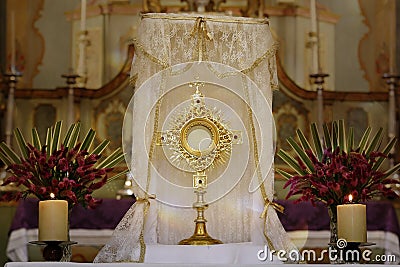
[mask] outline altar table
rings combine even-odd
[[[216,267],[214,266],[223,267],[231,267],[231,264],[182,264],[156,264],[134,263],[104,263],[100,264],[84,263],[68,263],[46,262],[12,262],[6,264],[5,267],[67,267],[161,267],[159,266],[168,267]],[[352,267],[382,267],[385,265],[371,264],[351,264]],[[332,265],[326,264],[312,264],[311,267],[332,267]],[[235,265],[235,267],[257,267],[260,265],[247,264],[242,265]],[[298,267],[298,264],[285,264],[284,267]],[[304,264],[299,266],[305,266]]]
[[[70,239],[78,242],[79,245],[88,246],[96,245],[94,246],[104,245],[110,237],[114,229],[135,200],[131,198],[118,200],[112,199],[103,199],[103,202],[95,209],[85,209],[79,205],[75,206],[71,212],[70,227]],[[28,242],[38,240],[38,200],[34,198],[29,198],[25,200],[21,200],[18,206],[10,229],[7,250],[7,255],[10,260],[15,261],[28,261]]]
[[[102,204],[94,210],[87,210],[79,206],[75,207],[71,215],[71,220],[70,229],[71,240],[77,241],[81,245],[95,245],[100,246],[106,243],[114,229],[125,213],[134,202],[134,199],[124,199],[120,200],[108,199],[104,199]],[[291,201],[283,201],[281,200],[277,202],[284,206],[285,210],[283,214],[279,214],[280,220],[294,242],[300,248],[326,248],[329,237],[329,219],[326,208],[322,204],[318,204],[314,207],[309,203],[301,203],[295,204]],[[377,247],[385,249],[385,253],[395,255],[398,260],[400,260],[399,238],[400,234],[400,230],[395,211],[391,202],[367,202],[368,241],[375,243]],[[27,199],[20,202],[18,207],[11,228],[7,250],[8,257],[13,261],[28,261],[28,255],[27,242],[37,240],[37,199]],[[7,267],[15,267],[19,265],[7,265]]]

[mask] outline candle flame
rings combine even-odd
[[[349,198],[348,196],[349,202],[352,202],[353,198],[352,194],[349,194]]]
[[[53,200],[55,198],[55,194],[54,193],[50,193],[50,196]]]

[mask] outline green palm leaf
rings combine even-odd
[[[334,121],[332,125],[332,149],[335,150],[339,145],[338,138],[339,140],[338,135],[338,126],[336,121]]]
[[[75,147],[77,143],[80,131],[81,126],[80,122],[76,123],[75,123],[70,137],[68,141],[67,146],[69,148]]]
[[[287,140],[290,146],[294,149],[296,153],[299,157],[305,164],[310,172],[314,172],[314,166],[312,162],[309,157],[304,150],[302,150],[300,146],[295,142],[293,138],[289,137]]]
[[[346,138],[345,135],[344,122],[343,120],[339,120],[338,131],[338,140],[339,146],[341,151],[345,151],[347,152],[346,144],[345,142]]]
[[[75,127],[76,124],[71,124],[64,138],[63,143],[64,147],[68,147],[69,142],[72,135],[74,131]]]
[[[365,150],[366,145],[368,141],[371,130],[371,127],[368,127],[365,131],[360,141],[359,147],[358,148],[360,153],[363,153]]]
[[[312,137],[314,145],[318,160],[322,160],[323,155],[323,151],[320,138],[317,127],[318,126],[314,123],[311,124],[311,129]]]
[[[396,143],[396,139],[394,138],[393,137],[384,149],[383,149],[382,153],[386,156],[388,156],[390,152]],[[385,159],[384,157],[380,157],[374,164],[373,163],[372,170],[378,170],[380,166],[381,166]]]
[[[34,147],[39,150],[42,148],[40,140],[39,135],[36,128],[33,128],[32,131],[32,142]]]
[[[116,166],[118,164],[123,161],[124,157],[124,154],[120,153],[122,154],[118,154],[118,156],[109,161],[105,163],[102,164],[105,164],[101,167],[104,168],[112,168]]]
[[[277,155],[287,164],[295,171],[300,175],[304,175],[307,174],[300,166],[295,159],[286,152],[283,150],[279,150],[281,151],[278,151]]]
[[[123,171],[122,172],[111,177],[106,180],[109,182],[110,182],[115,180],[126,175],[129,171],[127,170]]]
[[[354,142],[354,130],[351,126],[349,129],[349,134],[347,140],[347,150],[346,152],[348,153],[352,151],[353,150]]]
[[[383,179],[384,178],[386,178],[390,176],[396,172],[400,169],[400,163],[399,163],[387,171],[385,172],[384,173]]]
[[[286,180],[290,179],[293,175],[280,169],[276,169],[276,172],[281,175],[286,179],[288,179]]]
[[[309,143],[305,137],[303,133],[300,129],[296,129],[298,130],[296,132],[298,137],[300,141],[300,143],[301,145],[304,150],[309,150],[313,152],[313,151]]]
[[[92,129],[90,129],[84,139],[84,141],[83,141],[80,149],[83,150],[84,150],[88,151],[93,142],[95,135],[95,131]]]
[[[90,154],[100,155],[103,152],[110,142],[111,141],[105,140],[97,146]]]
[[[23,157],[24,158],[28,158],[28,154],[27,145],[25,140],[20,130],[20,129],[16,128],[14,131],[14,134],[18,145],[21,153]]]
[[[2,142],[1,144],[0,142],[0,148],[3,153],[8,159],[11,163],[15,163],[20,164],[21,162],[20,158],[19,157],[6,143]]]
[[[123,159],[123,155],[122,150],[123,149],[119,148],[117,149],[105,159],[96,166],[96,168],[109,168],[115,166],[115,165],[110,164],[113,163],[115,159],[120,158],[121,154]]]
[[[382,142],[381,141],[382,136],[383,128],[380,128],[376,134],[374,136],[372,140],[367,148],[365,152],[367,156],[373,151],[377,148],[378,143]]]
[[[46,143],[46,148],[47,156],[50,156],[51,155],[52,147],[51,149],[52,139],[52,128],[53,127],[47,129],[46,137],[46,140],[45,145]]]
[[[4,154],[2,149],[1,151],[0,149],[0,158],[6,166],[11,166],[9,165],[13,164],[9,158],[9,157]]]
[[[331,148],[332,150],[333,146],[331,136],[327,125],[325,124],[323,124],[323,129],[324,135],[325,147],[327,148]]]
[[[52,135],[52,142],[51,151],[49,152],[53,153],[54,150],[58,150],[59,144],[60,135],[61,131],[62,123],[61,121],[56,122],[56,123],[54,127],[54,131]]]

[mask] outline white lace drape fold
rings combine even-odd
[[[171,107],[166,96],[162,101],[159,115],[155,107],[148,106],[159,98],[163,85],[162,76],[149,82],[145,82],[155,74],[165,69],[180,63],[200,60],[216,62],[228,65],[247,75],[257,86],[269,103],[269,107],[265,107],[257,95],[249,90],[248,96],[252,111],[250,115],[246,105],[234,107],[243,117],[252,151],[260,136],[273,136],[273,124],[268,130],[255,127],[253,135],[248,115],[252,117],[258,112],[272,106],[272,90],[278,87],[275,57],[276,47],[266,20],[258,19],[202,15],[201,19],[195,14],[146,14],[143,18],[137,34],[138,38],[135,44],[135,58],[132,65],[131,77],[136,77],[135,91],[144,84],[151,89],[146,91],[146,99],[135,104],[128,117],[132,120],[132,139],[130,169],[136,179],[149,179],[148,184],[149,194],[159,194],[164,189],[157,187],[158,175],[174,175],[161,162],[158,169],[149,171],[147,154],[151,147],[153,132],[160,130],[161,125],[154,129],[154,121],[163,116]],[[207,230],[213,237],[221,240],[225,243],[251,242],[259,245],[267,244],[276,249],[292,250],[296,249],[281,225],[273,205],[268,204],[273,199],[274,185],[274,173],[263,159],[274,156],[274,147],[258,151],[259,159],[252,154],[249,162],[254,165],[247,168],[243,179],[223,198],[211,204],[205,215],[208,221]],[[150,198],[141,188],[137,187],[135,194],[139,201],[132,206],[116,228],[112,237],[96,257],[95,262],[144,261],[145,244],[175,244],[193,234],[195,213],[194,209],[173,207]],[[249,185],[258,160],[265,190],[249,191]],[[138,146],[135,142],[135,136],[145,133],[145,146]],[[155,151],[153,158],[154,162],[165,156],[160,152]],[[267,212],[264,218],[259,217],[266,206]],[[150,110],[149,115],[140,113],[144,110]],[[146,129],[137,127],[144,124]]]

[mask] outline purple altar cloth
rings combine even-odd
[[[86,209],[79,205],[75,206],[71,212],[70,229],[114,229],[127,211],[134,202],[134,199],[123,199],[119,200],[111,199],[103,199],[102,203],[95,209]],[[18,206],[10,229],[10,233],[15,230],[22,228],[29,229],[33,229],[38,227],[38,200],[35,198],[27,198],[29,199],[21,200]]]
[[[85,209],[80,206],[74,207],[71,214],[70,229],[114,229],[127,211],[134,202],[134,199],[123,199],[119,200],[111,199],[103,199],[103,203],[99,205],[96,209]],[[327,208],[319,202],[315,207],[308,203],[303,202],[296,204],[289,200],[279,200],[277,202],[285,207],[284,214],[277,213],[286,231],[305,230],[311,230],[315,231],[322,230],[329,230],[329,218]],[[381,201],[379,202],[367,202],[367,220],[368,230],[373,231],[382,231],[391,232],[400,237],[400,229],[397,217],[394,208],[390,202]],[[25,200],[21,200],[17,208],[11,227],[10,232],[21,228],[32,229],[38,227],[38,200],[34,198],[30,198]]]
[[[329,218],[327,208],[321,203],[316,203],[315,208],[310,202],[304,202],[293,204],[293,201],[287,200],[278,200],[277,202],[286,208],[283,214],[278,212],[278,215],[286,231],[305,230],[311,230],[315,231],[322,230],[329,230],[330,219]],[[383,231],[395,233],[400,239],[400,229],[394,206],[388,201],[372,201],[367,203],[367,227],[369,231]]]

